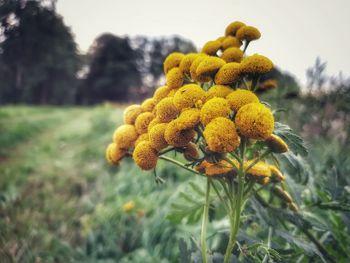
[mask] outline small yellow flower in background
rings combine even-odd
[[[213,85],[206,93],[206,99],[207,101],[212,98],[217,97],[225,98],[228,95],[233,91],[229,86],[223,85]]]
[[[152,112],[156,104],[154,99],[152,98],[147,98],[149,99],[145,99],[141,105],[141,108],[143,112]]]
[[[238,63],[242,61],[243,57],[243,51],[239,48],[235,47],[232,47],[228,48],[222,53],[221,58],[227,62],[227,63],[232,62],[236,62]]]
[[[177,67],[175,67],[168,71],[168,72],[166,76],[166,83],[169,89],[176,89],[181,87],[183,83],[184,77],[182,71]]]
[[[257,28],[250,26],[241,26],[236,33],[236,37],[240,40],[242,41],[244,40],[248,42],[256,40],[260,38],[261,37],[261,33],[260,32]]]
[[[189,144],[194,137],[196,132],[192,129],[184,129],[180,127],[180,125],[179,120],[172,120],[167,126],[164,135],[165,139],[168,144],[173,146],[176,147],[184,147]]]
[[[106,159],[108,162],[109,163],[115,165],[119,164],[120,160],[126,155],[127,151],[128,150],[121,149],[118,147],[116,143],[112,143],[110,144],[109,144],[106,150]]]
[[[156,105],[159,102],[168,95],[171,90],[166,86],[162,86],[162,87],[157,88],[154,93],[153,98]]]
[[[248,138],[260,140],[264,140],[268,138],[272,133],[274,129],[274,118],[270,109],[260,103],[249,103],[240,108],[235,118],[235,122],[239,130],[240,134]]]
[[[168,55],[163,64],[164,68],[165,75],[166,74],[167,74],[169,70],[170,70],[175,67],[178,67],[180,65],[182,58],[183,60],[184,54],[179,52],[174,52],[169,55]]]
[[[147,129],[150,122],[154,119],[154,115],[150,112],[143,112],[145,113],[141,113],[137,118],[135,122],[135,128],[137,133],[140,134],[147,133],[148,129]]]
[[[139,114],[141,114],[143,111],[142,107],[139,105],[135,104],[127,107],[124,111],[123,116],[124,122],[125,124],[129,124],[133,125],[135,122],[135,121]]]
[[[259,101],[259,98],[252,92],[248,90],[242,89],[237,89],[229,94],[226,98],[228,102],[230,105],[231,109],[235,111],[236,112],[243,106],[247,104],[255,102],[256,103],[260,102]]]
[[[150,170],[157,166],[156,165],[158,160],[158,155],[157,151],[153,148],[152,147],[149,141],[141,141],[135,148],[133,154],[133,158],[136,164],[143,170]]]
[[[181,113],[177,119],[177,123],[180,128],[183,129],[191,129],[195,128],[195,126],[199,124],[200,120],[200,110],[195,108],[190,108],[192,109],[187,109],[181,112]]]
[[[135,142],[135,148],[140,142],[145,141],[149,141],[149,137],[148,133],[144,133],[144,134],[139,135],[136,141]]]
[[[190,75],[190,69],[191,65],[193,62],[199,55],[198,53],[188,53],[190,54],[186,54],[182,60],[179,66],[180,70],[182,71],[184,75]]]
[[[149,140],[151,147],[159,151],[167,147],[168,145],[164,137],[165,130],[167,126],[167,124],[165,123],[161,123],[153,126],[149,133]]]
[[[229,115],[231,111],[229,104],[226,99],[222,98],[213,98],[209,100],[203,105],[203,106],[200,111],[200,118],[203,125],[205,126],[214,119],[218,117],[229,117]]]
[[[125,213],[128,213],[132,211],[135,207],[136,206],[134,201],[128,201],[127,203],[123,204],[122,209]]]
[[[277,88],[278,85],[276,80],[272,79],[268,79],[268,80],[263,81],[265,82],[260,83],[259,88],[259,90],[267,90]]]
[[[199,82],[207,82],[211,80],[211,78],[206,76],[204,76],[201,78],[200,79],[198,75],[197,77],[197,69],[201,62],[208,56],[204,54],[202,54],[195,59],[191,65],[190,70],[190,75],[192,80]]]
[[[283,153],[288,152],[289,148],[287,144],[284,142],[282,138],[274,134],[271,134],[265,141],[265,142],[272,152],[277,153]]]
[[[205,91],[199,86],[195,84],[189,84],[182,87],[178,90],[177,91],[174,96],[174,104],[178,110],[182,111],[181,110],[194,107],[198,101],[204,101],[205,99]]]
[[[214,55],[216,54],[219,49],[220,51],[221,46],[221,42],[219,40],[215,40],[213,41],[208,41],[203,47],[201,51],[203,53],[210,55]]]
[[[245,74],[264,74],[269,72],[273,69],[273,65],[272,61],[268,58],[264,56],[258,54],[254,54],[254,55],[244,58],[241,63],[241,72]]]
[[[225,50],[229,48],[236,47],[234,48],[239,48],[242,44],[242,42],[235,37],[231,36],[227,36],[222,42],[222,49]]]
[[[226,27],[225,32],[225,36],[229,36],[230,35],[235,36],[237,31],[242,27],[246,25],[245,23],[238,21],[236,21],[231,23]]]
[[[239,63],[231,62],[233,63],[228,63],[221,67],[215,76],[215,83],[218,85],[228,85],[233,83],[239,80],[240,79],[241,69],[240,65]]]
[[[174,99],[171,97],[166,97],[159,102],[156,107],[156,115],[160,122],[162,122],[166,123],[176,118],[179,113],[179,111],[176,106],[175,108]]]
[[[208,56],[201,61],[196,70],[196,74],[197,78],[201,79],[210,78],[210,79],[215,76],[216,72],[224,65],[227,63],[222,59],[217,57],[209,56]]]
[[[114,142],[122,149],[129,149],[133,147],[138,135],[134,126],[133,125],[125,124],[118,127],[113,134],[113,142]]]

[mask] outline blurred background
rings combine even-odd
[[[160,162],[156,172],[167,182],[160,185],[156,184],[152,173],[141,172],[130,160],[125,160],[120,167],[109,167],[104,158],[105,148],[111,140],[112,131],[122,123],[122,112],[126,105],[139,102],[153,95],[154,89],[164,84],[163,61],[169,53],[176,51],[186,53],[199,50],[204,43],[223,35],[225,27],[232,21],[239,20],[259,28],[262,33],[262,39],[251,44],[247,54],[259,53],[270,57],[277,67],[265,79],[276,79],[279,87],[261,96],[279,110],[276,119],[287,123],[304,138],[309,149],[309,155],[288,168],[288,184],[298,204],[312,222],[314,234],[329,253],[341,262],[347,262],[350,241],[349,186],[350,61],[349,56],[350,37],[348,32],[350,3],[346,0],[270,1],[164,1],[22,0],[0,0],[0,262],[177,262],[185,250],[177,245],[180,239],[198,236],[199,230],[195,218],[169,217],[172,203],[192,184],[202,185],[201,179]],[[283,262],[305,262],[323,260],[317,248],[308,244],[308,235],[298,229],[291,235],[287,231],[277,235],[281,244],[278,251],[283,253]],[[266,229],[271,223],[252,207],[252,216],[258,224],[253,227],[255,240],[266,242]],[[225,238],[223,234],[211,238],[211,246],[220,251]],[[213,224],[213,232],[222,226],[218,219]]]

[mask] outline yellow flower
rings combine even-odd
[[[228,48],[222,53],[221,58],[227,62],[227,63],[232,62],[238,62],[238,63],[242,61],[243,57],[243,51],[239,48],[235,47],[232,47]]]
[[[189,144],[190,141],[194,138],[195,134],[194,130],[192,129],[181,129],[183,128],[179,127],[179,123],[178,120],[172,120],[167,126],[164,135],[165,139],[168,144],[173,146],[176,147],[184,147]]]
[[[205,126],[214,119],[218,117],[229,117],[229,115],[231,111],[230,107],[226,99],[222,98],[213,98],[209,100],[203,105],[203,106],[200,111],[200,117],[201,121],[203,124]]]
[[[174,99],[171,97],[166,97],[159,102],[156,107],[156,113],[157,117],[160,121],[161,122],[169,122],[174,119],[176,118],[179,113],[179,110],[175,107],[174,103]]]
[[[199,78],[199,76],[197,76],[197,69],[201,62],[208,56],[204,54],[201,54],[195,59],[191,65],[190,70],[190,75],[192,79],[193,80],[199,82],[207,82],[211,80],[211,78],[206,76]]]
[[[163,64],[164,68],[165,75],[166,74],[167,74],[169,70],[170,70],[175,67],[178,67],[180,65],[181,61],[184,56],[184,54],[179,52],[174,52],[170,54],[169,54],[165,60]]]
[[[269,166],[271,173],[272,177],[275,182],[280,182],[285,180],[285,177],[277,167],[273,165],[271,165]]]
[[[209,150],[219,153],[226,153],[234,151],[238,147],[240,143],[240,138],[237,134],[235,124],[231,120],[222,117],[218,117],[210,122],[205,128],[203,133],[206,141],[208,145]]]
[[[143,103],[142,102],[141,107],[143,111],[144,112],[152,112],[155,106],[155,102],[153,98],[147,98],[149,99],[145,99]]]
[[[236,36],[239,40],[243,41],[244,40],[249,42],[255,40],[259,39],[261,36],[261,34],[257,28],[250,26],[242,26],[244,27],[240,27],[236,34]]]
[[[135,205],[134,201],[130,201],[128,202],[124,204],[123,204],[122,208],[125,213],[131,212],[135,207]]]
[[[259,90],[267,90],[277,88],[277,81],[272,79],[267,79],[269,80],[266,80],[259,85]]]
[[[272,114],[271,110],[262,104],[258,103],[249,103],[240,108],[235,118],[235,122],[239,130],[240,134],[252,139],[263,140],[267,139],[271,135],[274,128],[274,118]]]
[[[206,77],[212,78],[221,67],[227,63],[222,59],[218,58],[219,57],[208,56],[201,61],[196,70],[196,74],[197,78],[202,79],[208,78]]]
[[[242,45],[242,42],[235,37],[231,36],[227,36],[222,42],[222,49],[225,50],[229,48],[235,47],[238,48]]]
[[[127,150],[121,149],[118,147],[116,143],[113,143],[109,144],[106,150],[106,160],[107,160],[109,164],[117,165],[127,153]]]
[[[153,97],[155,104],[157,104],[159,102],[169,94],[170,90],[167,86],[162,86],[155,90]]]
[[[187,109],[181,112],[180,116],[177,119],[177,123],[180,129],[191,129],[195,128],[196,125],[199,124],[200,120],[200,110],[195,108],[190,108],[192,109]]]
[[[222,68],[221,66],[220,70],[217,73],[215,77],[215,83],[219,85],[228,85],[233,83],[239,80],[240,78],[241,71],[240,64],[238,63],[233,62],[225,64]]]
[[[125,109],[123,114],[124,122],[125,124],[129,124],[133,125],[135,122],[135,121],[139,114],[141,114],[143,111],[141,106],[139,105],[134,104],[129,106]]]
[[[155,118],[149,123],[148,128],[148,133],[152,127],[157,124],[161,123],[161,122],[157,116],[156,118]]]
[[[289,149],[288,145],[284,142],[282,138],[274,134],[271,134],[265,141],[267,145],[270,149],[272,152],[277,153],[284,153],[288,151]]]
[[[223,160],[217,163],[211,163],[205,160],[195,167],[195,169],[201,173],[203,173],[208,176],[215,176],[226,175],[231,174],[229,175],[234,175],[237,173],[236,172],[231,164],[226,161]],[[237,167],[238,162],[237,161],[233,161],[235,162]]]
[[[145,141],[149,141],[149,137],[148,133],[144,133],[140,135],[139,136],[135,142],[135,148],[140,142]]]
[[[158,155],[157,151],[153,148],[152,149],[151,145],[149,141],[141,141],[135,148],[133,154],[133,158],[136,164],[143,170],[150,170],[156,167],[156,166],[158,159]]]
[[[141,113],[137,118],[135,122],[135,128],[138,134],[140,134],[147,133],[147,129],[150,122],[154,119],[154,115],[152,113],[148,112],[143,112],[145,113]]]
[[[180,88],[175,94],[173,100],[174,98],[174,104],[178,110],[182,111],[181,110],[194,107],[198,102],[199,101],[204,101],[205,97],[205,91],[199,86],[195,84],[189,84]]]
[[[168,71],[168,72],[166,76],[166,82],[169,89],[176,89],[182,86],[184,78],[182,71],[177,67],[175,67]]]
[[[128,149],[134,147],[134,144],[138,136],[138,135],[134,126],[133,125],[125,124],[118,127],[113,134],[113,142],[117,144],[119,148],[124,149]]]
[[[236,21],[231,23],[226,27],[225,31],[225,35],[228,36],[230,35],[235,36],[237,31],[242,27],[246,25],[244,23],[239,21]]]
[[[206,93],[206,99],[207,101],[212,98],[217,97],[225,98],[228,95],[233,91],[229,86],[221,85],[213,85]]]
[[[219,40],[215,40],[213,41],[208,41],[203,47],[201,51],[203,53],[210,55],[215,55],[217,51],[221,48],[221,42]]]
[[[271,173],[269,165],[264,162],[260,161],[259,161],[252,167],[247,171],[247,174],[257,178],[262,177],[270,177],[271,175]],[[254,160],[249,160],[244,163],[244,168],[246,169],[252,164]]]
[[[231,109],[235,111],[236,112],[243,106],[247,104],[255,102],[256,103],[260,102],[259,101],[258,97],[252,92],[244,89],[236,89],[236,90],[229,94],[226,98],[230,105]]]
[[[169,144],[165,141],[164,134],[165,130],[167,126],[167,124],[165,123],[161,123],[153,126],[149,133],[149,141],[151,145],[151,147],[159,151],[167,147],[168,145]]]
[[[184,75],[190,75],[190,69],[191,65],[193,62],[199,55],[198,53],[188,53],[190,54],[186,54],[182,60],[179,66],[180,70],[182,71]]]
[[[244,59],[241,63],[241,69],[242,73],[247,74],[264,74],[271,71],[273,69],[273,65],[272,61],[268,58],[264,56],[258,54],[254,54],[254,55],[248,57]]]
[[[193,161],[193,159],[197,159],[199,156],[198,150],[196,144],[195,144],[191,142],[189,144],[184,147],[184,151],[183,152],[185,159],[189,161]]]

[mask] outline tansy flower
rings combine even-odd
[[[182,111],[181,110],[194,107],[198,101],[204,101],[205,97],[205,91],[199,86],[195,84],[189,84],[180,88],[175,94],[173,100],[174,104],[178,110]]]
[[[222,53],[221,58],[227,62],[227,63],[232,62],[238,62],[238,63],[242,61],[243,57],[243,51],[239,48],[235,47],[232,47],[228,48]]]
[[[221,45],[222,43],[226,38],[226,36],[222,36],[216,39],[216,40],[221,42]]]
[[[169,144],[165,141],[164,134],[165,130],[167,126],[167,124],[165,123],[161,123],[153,126],[149,133],[149,140],[151,147],[159,151],[167,147],[168,145]]]
[[[178,89],[172,89],[167,96],[167,97],[171,97],[170,98],[174,97],[175,94]]]
[[[169,89],[176,89],[182,86],[184,78],[182,71],[177,67],[175,67],[168,71],[168,72],[166,76],[166,82]]]
[[[206,99],[207,101],[212,98],[217,97],[225,98],[228,95],[233,91],[229,86],[221,85],[213,85],[206,93]]]
[[[135,207],[135,203],[132,201],[130,201],[126,203],[122,206],[123,211],[126,213],[128,213],[132,211]]]
[[[176,119],[178,124],[179,128],[184,129],[191,129],[195,128],[196,125],[199,124],[200,120],[200,110],[195,108],[190,108],[192,109],[187,109],[181,112],[180,116]]]
[[[282,138],[274,134],[271,134],[265,141],[265,142],[272,152],[277,153],[284,153],[288,151],[289,150],[288,145],[284,142]]]
[[[223,117],[227,118],[229,115],[231,111],[229,104],[224,98],[213,98],[209,100],[203,105],[203,106],[200,111],[200,119],[204,126],[206,125],[212,120],[218,117]]]
[[[121,149],[118,147],[116,143],[112,143],[110,144],[109,144],[106,150],[106,159],[108,162],[109,163],[115,165],[119,164],[120,160],[126,155],[127,151],[128,150]]]
[[[208,41],[203,47],[201,51],[203,53],[210,55],[215,55],[217,51],[221,48],[221,42],[219,40],[215,40],[213,41]]]
[[[176,106],[175,108],[174,101],[175,100],[171,97],[166,97],[159,102],[156,107],[156,115],[160,122],[169,122],[174,119],[176,118],[179,113],[179,111]]]
[[[195,167],[196,170],[208,176],[212,176],[229,175],[227,174],[235,175],[236,172],[231,164],[226,161],[222,160],[220,162],[216,163],[211,163],[205,160]]]
[[[150,122],[154,119],[154,115],[152,113],[148,112],[143,112],[145,113],[141,113],[137,118],[135,122],[135,128],[138,134],[140,134],[147,133],[147,129]]]
[[[225,35],[228,36],[230,35],[235,36],[235,35],[238,30],[239,29],[244,26],[246,25],[244,23],[239,21],[236,21],[231,23],[226,27],[225,31]]]
[[[183,156],[184,154],[185,159],[189,161],[193,161],[193,159],[197,159],[199,156],[198,150],[196,144],[195,144],[191,142],[189,144],[184,147]]]
[[[267,90],[277,88],[277,81],[272,79],[267,79],[269,80],[266,80],[259,85],[259,90]]]
[[[252,102],[258,103],[259,101],[258,97],[252,92],[248,90],[242,89],[236,89],[236,90],[229,94],[226,98],[228,102],[230,105],[231,109],[235,111],[236,112],[243,106],[250,103],[254,103]]]
[[[236,125],[239,129],[240,134],[252,139],[263,140],[267,139],[271,135],[274,128],[274,118],[270,109],[260,103],[249,103],[240,108],[236,115],[235,120]]]
[[[144,112],[152,112],[155,106],[155,102],[153,98],[147,98],[149,99],[145,99],[143,103],[142,102],[141,107],[143,111]]]
[[[219,85],[228,85],[233,83],[239,80],[240,79],[241,69],[240,64],[238,63],[232,62],[226,64],[222,67],[220,69],[215,76],[215,83]]]
[[[181,61],[184,56],[184,54],[179,52],[174,52],[169,55],[168,55],[163,64],[164,68],[165,75],[166,74],[167,74],[169,70],[170,70],[175,67],[178,67],[180,65]]]
[[[144,133],[140,135],[139,135],[136,141],[135,142],[135,148],[140,142],[144,141],[148,141],[149,140],[149,136],[148,133]]]
[[[235,47],[238,48],[242,45],[242,42],[235,37],[231,36],[227,36],[222,42],[222,49],[225,50],[229,48]]]
[[[271,173],[269,165],[261,161],[259,161],[252,167],[247,171],[247,174],[257,178],[262,177],[270,177],[271,175]],[[244,168],[246,169],[252,164],[254,160],[249,160],[244,163]]]
[[[139,105],[134,104],[127,107],[124,111],[123,116],[124,122],[125,124],[129,124],[133,125],[134,124],[136,119],[143,111],[141,106]]]
[[[190,69],[191,65],[193,62],[199,55],[198,53],[188,53],[190,54],[186,54],[181,61],[181,62],[179,66],[180,70],[182,71],[184,75],[190,75]]]
[[[155,104],[156,104],[164,98],[169,94],[170,90],[167,86],[162,86],[155,90],[155,92],[153,96],[153,97]]]
[[[268,58],[264,56],[258,54],[254,54],[254,55],[247,57],[241,61],[241,72],[245,74],[264,74],[271,71],[273,69],[273,65],[272,61]]]
[[[152,127],[157,124],[161,123],[160,119],[157,117],[155,118],[149,123],[148,128],[148,133]]]
[[[191,65],[190,69],[190,73],[192,80],[199,82],[207,82],[211,80],[211,78],[206,76],[205,76],[201,78],[197,75],[197,68],[202,61],[208,56],[204,54],[202,54],[196,58]]]
[[[118,127],[113,134],[113,142],[117,144],[119,148],[124,149],[128,149],[134,147],[134,144],[138,136],[138,135],[134,126],[133,125],[125,124]]]
[[[156,166],[158,159],[158,155],[157,151],[153,148],[152,149],[151,145],[149,141],[141,141],[135,148],[133,154],[133,158],[136,164],[143,170],[150,170],[156,167]]]
[[[210,77],[210,78],[214,77],[216,73],[222,66],[226,64],[226,63],[223,59],[217,58],[219,57],[208,56],[201,61],[196,70],[196,74],[197,78],[202,79],[206,79],[204,78]]]
[[[184,147],[189,144],[190,141],[194,138],[195,134],[194,130],[192,129],[181,129],[179,126],[178,120],[172,120],[167,126],[164,135],[165,139],[168,144],[173,146],[176,147]]]
[[[235,124],[230,120],[226,118],[222,117],[218,117],[210,122],[205,128],[203,133],[206,141],[208,145],[209,150],[219,153],[226,153],[234,151],[239,145],[240,139],[236,131]]]
[[[239,28],[236,34],[236,36],[239,40],[243,41],[244,40],[248,42],[259,39],[261,36],[261,34],[257,28],[250,26],[243,26]]]
[[[270,171],[271,171],[272,179],[276,182],[280,182],[285,180],[285,177],[277,167],[273,165],[269,165]]]

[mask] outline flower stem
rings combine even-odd
[[[201,247],[202,261],[203,263],[207,263],[207,253],[206,240],[207,230],[208,218],[209,206],[210,186],[210,178],[207,178],[207,185],[206,192],[205,203],[203,211],[202,223],[201,228]]]
[[[201,175],[202,175],[202,174],[193,169],[190,169],[192,168],[186,166],[182,163],[176,160],[166,156],[159,156],[159,159],[162,159],[170,162],[178,166],[179,166],[184,169],[196,174]]]

